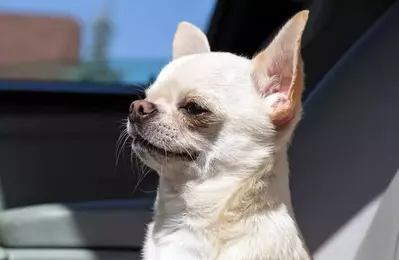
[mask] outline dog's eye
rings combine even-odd
[[[191,102],[187,104],[182,108],[185,109],[186,113],[190,115],[199,115],[204,113],[208,111],[196,103],[192,102]]]

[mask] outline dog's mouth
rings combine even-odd
[[[166,148],[161,148],[146,139],[139,134],[136,134],[134,138],[133,142],[135,146],[148,152],[154,152],[160,155],[170,158],[170,157],[174,157],[183,158],[183,159],[192,161],[196,159],[198,156],[198,152],[193,151],[179,152],[167,150]]]

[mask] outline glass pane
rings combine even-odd
[[[177,24],[183,20],[191,22],[205,30],[211,17],[216,0],[71,0],[66,1],[52,0],[0,0],[0,29],[2,36],[0,43],[0,79],[3,83],[7,80],[50,81],[110,83],[123,84],[127,86],[146,85],[153,80],[163,66],[170,60],[172,40]],[[0,89],[5,87],[0,83]]]

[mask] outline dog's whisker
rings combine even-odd
[[[136,84],[132,84],[132,87],[136,87],[134,88],[139,91],[141,94],[145,94],[145,90],[147,89],[147,86],[138,85]]]
[[[118,165],[120,157],[123,152],[124,148],[126,144],[126,143],[130,137],[127,132],[126,129],[123,133],[122,131],[121,137],[122,136],[124,137],[120,138],[119,142],[120,144],[118,150],[120,151],[117,151],[116,160],[116,165]]]
[[[118,146],[120,141],[124,136],[126,132],[127,134],[126,129],[123,129],[119,136],[117,140],[117,144]]]
[[[142,170],[142,174],[140,174],[140,177],[137,182],[135,186],[134,191],[135,193],[138,189],[138,191],[144,191],[138,187],[151,171],[151,169],[146,166],[147,165],[141,164],[143,165]]]
[[[166,142],[162,141],[162,145],[164,149],[164,152],[166,163],[168,159],[168,153],[166,148],[165,143]]]
[[[133,193],[135,193],[138,186],[140,182],[142,172],[142,168],[139,165],[138,159],[137,156],[134,155],[134,152],[132,148],[131,147],[130,156],[130,163],[132,172],[137,174],[136,177],[136,183],[134,188],[133,189]],[[135,170],[133,164],[133,163],[133,159],[135,162]]]
[[[149,190],[149,191],[139,188],[139,185],[138,187],[138,191],[142,192],[147,194],[154,193],[158,190],[154,189],[156,190]],[[147,167],[147,169],[143,176],[141,180],[142,181],[147,177],[150,172],[151,174],[151,168]]]
[[[117,123],[121,124],[119,126],[119,128],[126,129],[126,126],[128,122],[128,119],[124,119],[122,120],[121,120]]]
[[[190,152],[185,146],[184,144],[180,146],[183,148],[181,149],[185,150],[185,151],[189,156],[191,160],[194,160],[194,158],[192,154]],[[183,143],[187,143],[185,144],[189,143],[185,135],[183,134],[181,135],[185,142]]]
[[[125,131],[127,130],[123,130],[120,134],[116,142],[115,154],[115,158],[117,159],[119,152],[120,147],[122,142],[121,142],[125,137],[125,133],[126,135]]]
[[[135,163],[136,167],[135,167],[137,171],[133,171],[135,170],[133,168],[132,171],[137,173],[137,178],[135,186],[133,189],[133,193],[134,193],[138,190],[140,190],[139,187],[139,186],[147,175],[151,170],[152,169],[148,168],[145,164],[139,162],[138,158],[135,155],[134,157],[133,149],[131,149],[130,161],[132,166],[133,166],[133,159],[135,159]],[[143,142],[142,140],[141,144]]]
[[[146,194],[152,194],[157,192],[156,188],[155,190],[146,191],[148,190],[138,189],[138,191],[139,191]]]

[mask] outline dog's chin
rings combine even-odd
[[[179,152],[168,150],[164,147],[162,148],[146,139],[139,134],[136,133],[133,137],[132,147],[135,153],[147,164],[151,164],[152,161],[154,161],[161,164],[182,162],[187,163],[196,161],[199,153],[195,151],[191,151],[184,149],[184,151]]]

